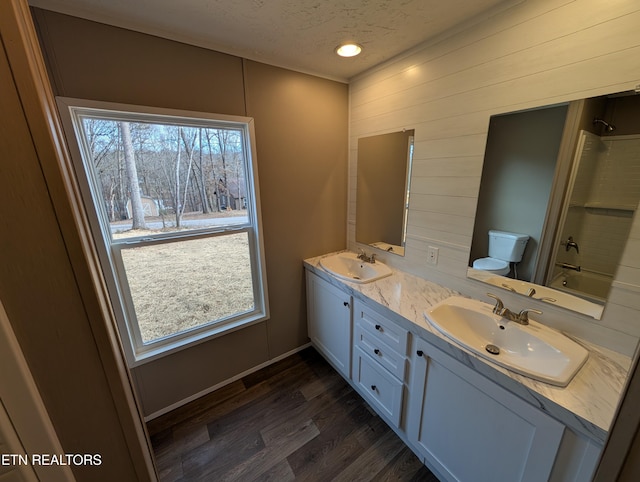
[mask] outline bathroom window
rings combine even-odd
[[[122,338],[130,341],[127,353],[130,364],[136,364],[230,330],[267,319],[266,281],[262,250],[257,176],[252,119],[109,104],[59,98],[58,103],[69,141],[78,178],[112,299]]]

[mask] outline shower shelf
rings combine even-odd
[[[614,210],[634,212],[637,206],[632,204],[622,204],[595,202],[588,202],[584,204],[584,208],[595,209],[610,210]]]

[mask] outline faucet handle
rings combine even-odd
[[[524,309],[519,312],[518,317],[519,322],[523,324],[528,324],[529,320],[528,315],[529,312],[532,312],[541,315],[543,314],[543,312],[539,310],[535,309]]]
[[[504,309],[504,305],[501,299],[496,295],[491,293],[487,293],[487,297],[488,296],[496,300],[496,303],[493,309],[493,313],[496,314],[500,314],[502,313]]]
[[[537,299],[539,299],[539,300],[551,303],[555,303],[557,300],[555,298],[547,297],[542,297]]]

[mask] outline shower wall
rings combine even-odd
[[[613,277],[626,242],[634,215],[640,199],[640,135],[599,137],[593,134],[582,131],[582,150],[579,167],[576,177],[562,237],[565,241],[571,235],[579,246],[579,254],[573,249],[567,252],[563,247],[558,252],[557,261],[581,266],[584,270]]]

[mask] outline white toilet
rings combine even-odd
[[[489,257],[476,259],[473,263],[473,268],[479,270],[490,272],[500,276],[507,275],[510,271],[510,262],[521,262],[529,236],[527,235],[494,230],[489,230],[489,247],[488,251]]]

